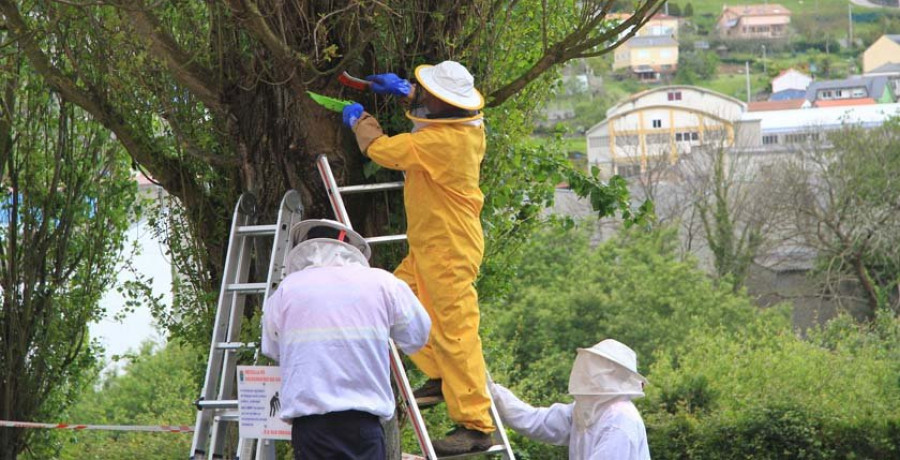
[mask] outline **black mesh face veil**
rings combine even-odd
[[[335,239],[339,241],[346,242],[347,238],[346,232],[329,226],[317,226],[310,228],[305,239],[309,240],[310,239],[322,238]]]

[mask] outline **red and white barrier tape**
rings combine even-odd
[[[99,425],[52,423],[43,423],[12,421],[0,420],[0,427],[23,428],[54,429],[85,430],[129,431],[150,432],[164,432],[177,433],[194,432],[194,427],[185,425],[175,426],[162,425],[156,426],[120,425]]]

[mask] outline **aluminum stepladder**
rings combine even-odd
[[[209,360],[202,391],[196,404],[198,410],[190,455],[191,460],[224,459],[226,422],[238,422],[238,406],[235,375],[238,351],[255,351],[257,358],[259,350],[256,343],[240,343],[240,333],[247,296],[259,295],[263,301],[276,289],[284,275],[284,258],[290,247],[290,228],[302,219],[302,207],[299,194],[292,190],[285,194],[281,202],[276,223],[268,225],[255,225],[256,198],[249,194],[242,195],[235,207],[210,348]],[[274,237],[266,282],[249,282],[248,277],[251,264],[251,238]],[[256,460],[275,460],[274,441],[266,440],[257,443]],[[239,439],[236,451],[238,458],[252,458],[254,440]]]
[[[389,339],[391,373],[406,408],[408,418],[413,429],[423,456],[427,460],[437,460],[427,428],[415,398],[399,353],[393,341]],[[320,154],[317,159],[317,167],[324,183],[336,220],[353,229],[341,193],[349,194],[395,190],[403,189],[403,182],[395,182],[359,185],[338,186],[326,156]],[[508,438],[489,391],[487,396],[491,398],[490,413],[496,428],[492,437],[494,445],[486,451],[457,455],[440,457],[440,459],[455,459],[489,455],[499,455],[506,460],[515,460]],[[406,235],[390,235],[366,238],[368,244],[379,244],[406,240]]]

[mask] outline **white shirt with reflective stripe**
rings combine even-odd
[[[569,445],[569,460],[602,460],[606,459],[627,460],[649,460],[650,456],[644,423],[634,404],[629,400],[619,400],[609,403],[598,420],[585,430],[580,432],[574,426],[573,413],[574,403],[566,404],[557,403],[545,408],[535,408],[520,400],[511,392],[503,386],[493,383],[490,387],[495,404],[501,419],[506,425],[523,435],[535,440],[556,445]]]
[[[407,285],[388,272],[356,264],[338,266],[311,267],[289,274],[264,305],[262,353],[279,362],[282,372],[281,419],[289,419],[309,415],[349,410],[363,411],[385,418],[393,416],[395,402],[390,384],[388,339],[393,338],[399,349],[408,354],[416,352],[426,343],[430,328],[430,319],[422,306]]]

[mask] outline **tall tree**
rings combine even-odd
[[[751,265],[756,257],[767,250],[781,238],[777,230],[783,225],[773,207],[781,197],[775,195],[770,179],[752,151],[735,144],[734,138],[741,137],[725,125],[710,122],[703,128],[705,147],[693,149],[676,167],[680,183],[676,193],[688,207],[682,223],[687,235],[699,235],[704,247],[709,250],[716,277],[729,280],[736,292],[743,286]],[[695,241],[687,240],[691,247]]]
[[[895,118],[872,130],[851,123],[842,129],[828,134],[827,141],[812,142],[798,152],[782,169],[784,212],[792,216],[791,222],[800,244],[816,250],[825,276],[827,291],[834,295],[841,295],[840,282],[849,278],[860,287],[871,319],[879,308],[900,309],[900,294],[896,291],[900,285],[900,185],[896,182],[900,176],[900,118]]]
[[[0,207],[0,349],[0,419],[28,421],[54,419],[95,370],[94,347],[88,336],[88,323],[102,315],[98,301],[113,281],[136,189],[124,151],[105,128],[96,123],[83,110],[49,92],[12,45],[0,52],[0,184],[5,192]],[[25,448],[32,433],[3,427],[0,431],[0,458],[13,459]]]
[[[306,96],[306,90],[360,100],[383,120],[400,113],[383,99],[342,89],[334,77],[346,70],[359,75],[395,70],[407,77],[415,65],[451,58],[466,63],[487,97],[494,145],[485,166],[485,190],[501,197],[484,217],[501,223],[497,231],[513,235],[505,221],[530,221],[536,213],[533,200],[547,185],[547,174],[528,175],[514,169],[533,171],[540,162],[530,158],[515,165],[501,163],[512,157],[515,144],[504,138],[521,132],[503,132],[503,124],[519,121],[546,96],[546,73],[569,59],[602,55],[630,37],[662,4],[661,0],[522,1],[478,0],[335,1],[263,0],[185,1],[102,0],[89,2],[0,0],[3,25],[18,41],[34,67],[63,98],[83,108],[113,132],[137,165],[162,185],[182,206],[180,233],[172,241],[192,241],[194,249],[178,269],[191,274],[196,292],[215,292],[224,261],[229,210],[242,192],[254,193],[263,212],[273,212],[285,189],[299,189],[309,217],[328,216],[325,196],[313,164],[318,153],[329,155],[340,183],[363,183],[362,159],[336,114],[329,114]],[[350,203],[357,225],[370,235],[384,223],[383,208],[367,201]],[[180,302],[176,292],[176,302],[185,307],[178,317],[180,323],[207,325],[212,303]],[[610,9],[625,7],[635,12],[629,19],[613,25],[604,20]],[[387,124],[389,131],[400,127],[397,122]]]

